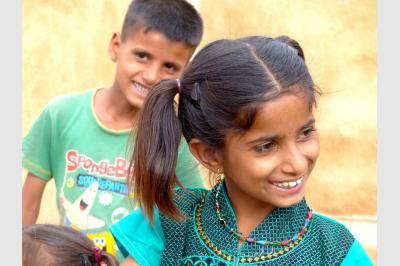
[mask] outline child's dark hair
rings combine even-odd
[[[226,134],[230,132],[243,132],[250,128],[256,115],[262,104],[286,92],[306,94],[311,108],[316,104],[315,97],[317,91],[304,60],[304,55],[299,43],[283,35],[275,39],[261,36],[252,36],[234,40],[218,40],[207,45],[196,55],[183,74],[179,83],[175,80],[162,80],[149,92],[139,122],[133,157],[134,171],[130,179],[130,188],[135,194],[136,199],[143,208],[146,215],[152,221],[154,204],[162,213],[175,218],[182,217],[173,202],[174,188],[178,183],[175,171],[179,143],[182,132],[187,142],[195,137],[210,147],[217,149],[223,149]],[[179,91],[178,116],[175,112],[173,101]]]
[[[22,266],[39,266],[44,265],[53,266],[98,266],[102,265],[113,266],[118,266],[119,264],[115,257],[108,253],[99,249],[96,250],[94,243],[85,235],[73,229],[64,226],[47,224],[24,225],[22,232]]]
[[[128,8],[123,24],[121,37],[123,41],[139,27],[144,27],[146,32],[153,30],[163,34],[171,41],[183,42],[191,47],[195,47],[200,43],[203,31],[203,25],[202,20],[199,14],[193,6],[184,0],[133,0]]]

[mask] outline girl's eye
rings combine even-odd
[[[257,153],[263,153],[268,152],[273,150],[278,146],[273,142],[270,142],[266,143],[256,146],[255,149]]]
[[[306,139],[312,136],[313,134],[316,130],[315,128],[308,128],[304,130],[301,134],[300,138],[302,139]]]

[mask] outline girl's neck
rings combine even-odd
[[[273,211],[275,207],[271,205],[261,201],[257,200],[242,193],[237,193],[234,190],[234,186],[229,186],[229,182],[226,182],[227,190],[226,188],[227,195],[230,201],[236,217],[238,231],[242,233],[245,236],[249,236],[252,231]]]
[[[121,92],[115,89],[111,88],[104,88],[96,91],[94,97],[93,101],[94,111],[97,117],[104,126],[113,130],[125,130],[133,128],[135,126],[140,109],[136,108],[129,104],[129,103]]]

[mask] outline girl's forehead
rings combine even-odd
[[[287,134],[291,132],[295,132],[301,128],[305,124],[314,119],[309,99],[305,93],[287,93],[281,95],[274,99],[261,104],[258,111],[255,116],[253,123],[248,132],[256,134]]]

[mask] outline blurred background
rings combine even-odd
[[[205,31],[200,47],[211,41],[221,38],[232,38],[249,35],[267,35],[272,37],[287,35],[297,40],[305,52],[306,62],[315,81],[325,94],[319,98],[316,117],[321,143],[321,155],[306,189],[306,198],[314,210],[337,219],[346,224],[359,240],[376,263],[377,223],[376,198],[376,126],[377,120],[376,81],[376,46],[377,42],[376,23],[376,1],[368,0],[326,1],[320,0],[191,0],[192,4],[198,9],[204,21]],[[109,41],[114,31],[119,31],[130,0],[23,0],[23,100],[23,136],[25,136],[36,118],[48,102],[55,96],[89,89],[95,87],[112,85],[115,70],[107,51]],[[40,223],[58,223],[54,183],[50,182],[46,188],[38,221]]]

